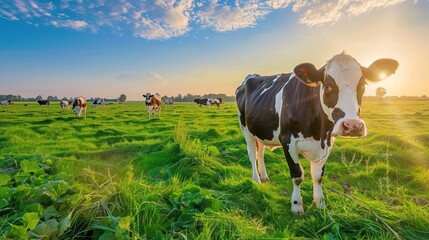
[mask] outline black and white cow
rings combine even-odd
[[[40,106],[44,105],[49,106],[50,104],[49,100],[38,100],[37,103],[39,103],[39,107]]]
[[[81,117],[82,115],[82,110],[84,113],[84,118],[86,118],[87,102],[86,98],[81,96],[79,97],[74,98],[73,102],[73,106],[72,108],[75,112],[77,117]]]
[[[173,99],[165,99],[164,102],[166,105],[170,105],[174,106],[174,102]]]
[[[157,93],[155,95],[148,93],[145,95],[142,96],[145,97],[145,102],[147,109],[148,119],[150,119],[150,115],[153,114],[154,114],[155,111],[158,111],[158,118],[160,118],[162,101],[161,100],[161,95]]]
[[[62,100],[60,103],[60,105],[62,109],[62,111],[68,110],[70,106],[72,103],[71,101]]]
[[[12,102],[11,100],[3,100],[5,101],[1,101],[0,104],[3,106],[11,106]]]
[[[219,99],[215,98],[196,98],[195,97],[194,102],[198,104],[199,108],[200,107],[203,105],[207,105],[205,106],[210,107],[210,105],[217,105],[215,106],[220,107],[220,103],[221,103]]]
[[[105,105],[105,99],[96,99],[93,103],[92,107],[95,107],[102,106],[104,109]]]
[[[365,122],[360,118],[360,108],[366,83],[380,81],[394,73],[398,66],[398,62],[392,59],[378,59],[368,67],[361,66],[354,58],[342,52],[329,60],[326,65],[319,69],[310,63],[304,63],[295,67],[293,73],[270,76],[248,75],[236,91],[236,98],[238,106],[240,126],[247,144],[247,148],[253,171],[252,179],[259,183],[269,180],[264,163],[264,146],[272,148],[282,147],[289,167],[293,185],[293,192],[291,198],[291,211],[300,214],[304,212],[302,198],[300,192],[300,186],[304,177],[304,172],[298,157],[300,153],[311,162],[311,172],[313,183],[313,201],[318,208],[324,208],[324,198],[321,186],[325,163],[331,151],[335,136],[363,137],[367,135]]]

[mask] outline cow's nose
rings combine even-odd
[[[340,128],[339,134],[343,136],[358,137],[362,137],[366,135],[366,128],[365,124],[362,120],[358,119],[346,119],[341,123]]]

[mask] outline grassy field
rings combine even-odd
[[[363,139],[337,138],[333,151],[327,163],[324,181],[326,208],[320,211],[312,203],[312,187],[309,171],[309,162],[303,159],[306,178],[302,186],[305,215],[295,215],[290,212],[290,199],[292,184],[282,150],[266,151],[266,165],[271,181],[260,185],[253,182],[244,139],[239,128],[235,103],[226,103],[220,108],[198,108],[194,103],[181,103],[163,108],[161,118],[147,120],[144,103],[109,104],[104,108],[88,108],[87,119],[77,119],[72,111],[63,113],[56,103],[48,107],[39,107],[37,103],[16,103],[10,107],[0,107],[0,239],[74,239],[266,239],[395,239],[395,235],[383,225],[383,220],[404,239],[428,239],[429,233],[429,101],[364,101],[362,115],[367,124],[369,135]]]

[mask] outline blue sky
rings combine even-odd
[[[158,92],[162,95],[224,93],[231,95],[247,74],[252,73],[267,75],[291,71],[295,65],[304,62],[311,62],[320,67],[334,55],[344,50],[353,56],[364,66],[379,58],[388,57],[398,59],[400,66],[396,75],[381,83],[375,84],[367,88],[367,95],[374,95],[376,86],[386,87],[388,95],[429,95],[427,64],[429,35],[429,1],[393,0],[344,0],[312,1],[266,0],[221,1],[165,0],[139,1],[126,0],[106,1],[65,0],[49,1],[25,0],[2,0],[0,6],[0,94],[19,94],[25,97],[54,95],[60,98],[78,96],[115,98],[124,92],[130,100],[141,100],[141,95],[147,92]]]

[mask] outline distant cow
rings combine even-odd
[[[3,106],[9,106],[13,103],[12,102],[11,100],[3,100],[5,101],[1,101],[0,104]]]
[[[63,111],[68,110],[69,108],[72,103],[71,101],[62,100],[60,103],[60,105]]]
[[[197,103],[200,108],[202,105],[207,105],[208,99],[206,98],[196,98],[195,97],[194,102]]]
[[[148,93],[145,95],[142,96],[145,97],[145,102],[147,109],[148,119],[150,119],[150,115],[153,114],[154,114],[155,111],[158,111],[158,118],[160,118],[161,110],[161,104],[162,104],[161,100],[161,96],[157,93],[154,95]]]
[[[205,106],[210,107],[210,105],[217,105],[215,106],[220,107],[220,100],[215,98],[196,98],[195,97],[194,102],[198,104],[199,108],[200,107],[203,105],[207,105]]]
[[[378,82],[394,73],[398,66],[398,62],[392,59],[378,59],[368,67],[361,66],[354,58],[347,54],[341,53],[333,57],[322,68],[318,69],[311,63],[300,64],[295,67],[293,73],[281,74],[270,76],[248,75],[236,91],[236,96],[240,126],[247,144],[247,149],[253,172],[252,179],[259,183],[269,180],[264,163],[264,147],[274,148],[282,147],[291,175],[293,186],[293,192],[291,196],[291,211],[300,214],[304,212],[303,203],[300,191],[300,187],[304,177],[304,172],[299,159],[300,153],[311,162],[311,172],[313,183],[313,202],[317,208],[323,208],[325,203],[321,185],[326,162],[332,148],[335,136],[363,137],[367,134],[365,122],[360,118],[360,109],[365,88],[367,82]]]
[[[72,108],[75,112],[77,117],[81,117],[82,115],[82,111],[84,112],[84,116],[86,119],[87,102],[86,98],[81,96],[82,97],[78,97],[74,98],[73,102],[73,106]]]
[[[174,105],[174,103],[173,99],[165,99],[164,102],[166,105]]]
[[[224,103],[223,102],[222,98],[218,97],[220,98],[215,98],[219,100],[220,104]]]
[[[37,103],[39,103],[39,107],[40,106],[44,105],[49,106],[50,104],[49,100],[38,100]]]
[[[105,105],[105,99],[96,99],[93,103],[92,107],[95,107],[102,106],[104,109]]]

